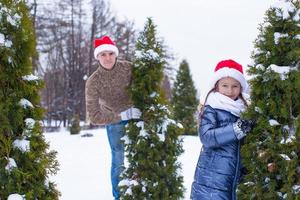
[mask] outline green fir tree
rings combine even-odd
[[[124,138],[129,165],[123,174],[123,179],[120,184],[122,196],[121,199],[126,200],[138,199],[157,200],[176,200],[182,198],[184,189],[183,184],[183,178],[180,173],[180,163],[178,163],[177,158],[183,151],[182,142],[179,138],[182,130],[174,120],[170,119],[171,113],[161,86],[161,82],[163,78],[163,72],[166,65],[166,53],[163,48],[162,43],[156,36],[156,28],[151,18],[149,18],[146,23],[144,29],[141,33],[137,41],[132,84],[129,89],[135,106],[141,109],[143,121],[135,122],[130,122]]]
[[[198,100],[196,96],[197,95],[197,91],[195,87],[191,76],[188,62],[184,59],[180,64],[178,73],[177,74],[172,91],[172,104],[174,112],[174,116],[175,120],[179,122],[183,125],[184,129],[184,134],[189,135],[197,135],[197,129],[196,114],[197,110]]]
[[[300,128],[299,124],[300,114],[300,71],[300,20],[299,1],[280,1],[281,7],[271,7],[266,13],[265,21],[260,27],[260,33],[255,42],[255,50],[252,55],[254,63],[248,71],[252,78],[250,82],[252,87],[251,96],[252,103],[245,114],[245,118],[256,119],[256,125],[254,129],[246,138],[245,144],[242,149],[243,163],[248,172],[239,186],[238,195],[240,200],[249,200],[253,199],[266,200],[274,199],[295,200],[300,200]]]
[[[81,130],[80,123],[80,118],[78,114],[74,114],[71,121],[71,125],[69,129],[70,129],[70,134],[74,135],[75,134],[79,134]]]
[[[9,195],[13,194],[21,196],[28,200],[34,200],[38,199],[49,200],[53,200],[58,199],[59,193],[55,188],[55,184],[48,180],[49,175],[56,172],[58,164],[55,158],[56,153],[48,150],[48,145],[43,137],[40,122],[43,116],[43,110],[40,106],[39,92],[43,83],[40,79],[32,74],[32,58],[35,54],[35,38],[32,23],[29,16],[29,12],[24,0],[2,0],[0,3],[0,199],[6,200]]]

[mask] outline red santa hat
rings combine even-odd
[[[221,79],[226,77],[230,77],[235,79],[240,82],[242,88],[242,92],[246,92],[248,88],[248,85],[246,80],[244,76],[243,69],[242,65],[241,65],[233,60],[229,59],[230,60],[224,60],[219,62],[215,68],[214,73],[213,79],[211,82],[211,88],[214,88],[217,81]]]
[[[117,57],[119,53],[118,49],[115,44],[111,39],[109,36],[104,36],[101,38],[96,38],[94,41],[94,55],[95,59],[97,59],[97,55],[102,52],[105,51],[110,51],[114,52]]]

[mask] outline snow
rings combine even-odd
[[[260,70],[265,70],[265,68],[262,64],[259,64],[255,67]]]
[[[299,9],[293,19],[296,21],[299,21],[300,19],[300,11]],[[300,26],[300,24],[296,24],[299,26]]]
[[[289,16],[289,12],[292,12],[295,7],[290,3],[292,2],[278,1],[274,4],[274,7],[282,9],[281,10],[281,12],[278,12],[277,10],[277,16],[281,16],[284,18],[282,19],[286,19],[289,18],[290,14]],[[296,1],[298,0],[293,0]]]
[[[10,40],[6,40],[4,34],[0,33],[0,46],[4,46],[8,48],[10,48],[12,46],[12,42]]]
[[[119,186],[129,186],[125,193],[126,194],[131,196],[132,195],[132,191],[131,187],[139,185],[137,184],[139,183],[135,180],[132,180],[126,179],[121,181],[120,180]]]
[[[139,135],[141,137],[148,137],[149,135],[145,129],[141,129]]]
[[[280,143],[282,144],[286,144],[291,143],[294,141],[296,141],[295,132],[295,127],[290,128],[288,125],[284,125],[283,128],[284,131],[288,133],[288,137],[286,138],[283,137]]]
[[[251,182],[247,182],[245,183],[244,184],[244,185],[249,186],[255,185],[255,183]]]
[[[21,18],[20,15],[16,14],[12,17],[9,15],[7,17],[7,21],[13,26],[17,26],[17,25],[20,21]]]
[[[11,194],[9,195],[7,200],[24,200],[25,199],[22,195],[18,194]]]
[[[131,144],[131,141],[127,135],[126,135],[120,139],[123,140],[124,144],[126,145]]]
[[[286,139],[285,143],[293,143],[291,142],[296,141],[296,137],[293,135],[288,135],[290,136]]]
[[[17,168],[17,165],[14,159],[12,158],[8,158],[8,163],[5,168],[7,171],[11,171],[13,168]]]
[[[288,161],[292,160],[289,158],[290,157],[285,154],[280,154],[281,157]]]
[[[164,142],[165,140],[165,133],[161,133],[163,134],[157,134],[158,137],[161,142]]]
[[[264,113],[263,112],[262,109],[256,106],[255,109],[255,111],[259,113],[260,114]]]
[[[13,143],[14,148],[20,149],[23,153],[24,152],[30,151],[30,141],[24,139],[20,140],[21,139],[16,139]]]
[[[169,125],[172,124],[176,124],[176,122],[174,120],[170,119],[166,118],[168,119],[165,119],[161,126],[162,127],[158,127],[158,130],[161,130],[161,134],[158,134],[159,140],[162,142],[166,141],[165,140],[165,134],[167,131]]]
[[[32,74],[28,75],[26,75],[22,77],[23,80],[28,81],[36,81],[40,80],[40,78]]]
[[[284,38],[290,36],[288,34],[284,34],[277,32],[275,32],[274,35],[274,40],[275,44],[278,44],[281,38]]]
[[[5,44],[3,45],[6,46],[8,48],[10,48],[12,46],[12,42],[10,40],[6,40]]]
[[[12,25],[12,26],[16,26],[20,21],[21,20],[21,16],[19,14],[15,13],[16,12],[12,9],[7,9],[9,8],[5,7],[5,5],[0,4],[0,13],[5,13],[6,15],[6,21]]]
[[[269,120],[270,127],[271,126],[276,126],[281,124],[277,123],[279,122],[273,119]]]
[[[297,69],[295,67],[287,66],[280,66],[273,64],[271,64],[268,68],[268,69],[273,71],[279,74],[281,78],[281,80],[284,80],[288,77],[286,76],[290,71],[295,70]]]
[[[287,197],[287,194],[286,193],[278,192],[277,191],[278,196],[284,199],[288,198]]]
[[[84,75],[83,77],[83,81],[84,79],[85,81],[88,79],[88,75]]]
[[[140,121],[136,123],[136,126],[140,128],[140,130],[139,137],[140,137],[144,138],[149,136],[149,135],[145,129],[144,128],[144,122],[142,121]],[[128,143],[126,144],[128,144],[132,143],[129,141],[129,143],[126,141],[124,141]],[[126,137],[126,136],[127,135],[123,136]]]
[[[294,185],[292,188],[295,194],[298,194],[300,191],[300,185]]]
[[[157,94],[158,93],[154,92],[150,94],[151,99],[152,98],[157,96]]]
[[[5,40],[5,38],[3,34],[1,32],[0,35],[0,45],[4,44]]]
[[[267,178],[266,176],[265,183],[269,183],[271,180],[268,176]]]
[[[31,118],[26,118],[25,121],[26,127],[29,129],[33,129],[35,124],[35,120]]]
[[[150,49],[150,50],[145,51],[147,52],[137,51],[135,52],[135,56],[137,59],[141,58],[145,58],[151,60],[159,60],[160,58],[160,57],[154,50]]]
[[[24,108],[28,108],[29,107],[33,108],[33,104],[28,100],[24,98],[22,98],[19,103],[20,103],[20,105]]]
[[[110,149],[105,129],[100,128],[98,129],[81,131],[80,135],[70,135],[68,131],[62,129],[60,132],[44,133],[46,140],[50,145],[50,149],[58,152],[57,159],[60,164],[60,169],[57,174],[50,177],[50,181],[54,181],[62,194],[59,200],[80,200],[84,199],[89,200],[97,200],[99,199],[112,200],[113,198],[111,191],[110,176],[110,168],[111,158]],[[190,189],[193,179],[194,173],[201,147],[200,139],[196,136],[183,136],[183,147],[185,151],[179,158],[179,160],[182,164],[182,174],[184,178],[184,185],[186,189],[184,200],[189,200]],[[94,137],[81,137],[89,132]]]

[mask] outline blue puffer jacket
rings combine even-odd
[[[241,167],[240,160],[240,141],[237,139],[233,129],[233,123],[239,118],[224,110],[214,109],[209,106],[205,106],[204,112],[201,120],[201,124],[199,128],[199,133],[201,141],[203,145],[197,165],[193,183],[191,190],[191,199],[196,200],[236,200],[236,185],[239,180]]]

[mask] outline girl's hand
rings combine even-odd
[[[255,126],[255,122],[254,120],[250,120],[238,119],[234,124],[233,122],[233,126],[237,139],[239,139],[239,140],[246,136],[253,128]]]

